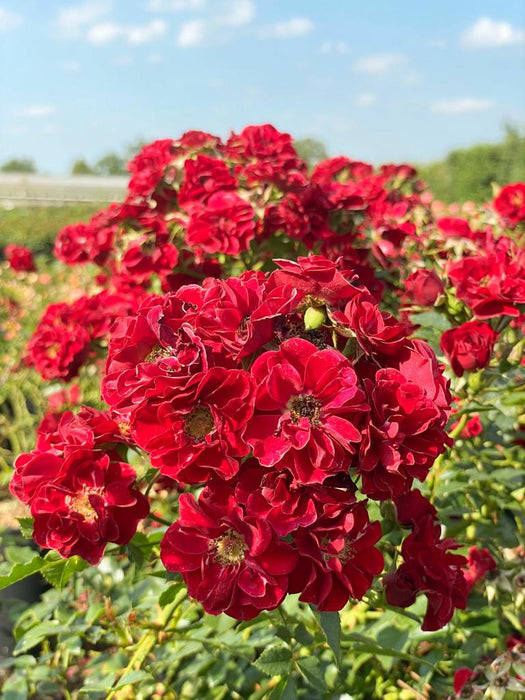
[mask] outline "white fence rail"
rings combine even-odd
[[[66,177],[59,177],[19,174],[0,174],[0,208],[10,209],[20,206],[49,206],[70,203],[106,203],[122,200],[125,195],[129,177],[112,176],[108,177],[83,175]]]

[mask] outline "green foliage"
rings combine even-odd
[[[0,249],[10,243],[28,246],[35,252],[50,255],[53,249],[55,239],[59,230],[69,224],[87,220],[104,205],[92,204],[76,204],[52,207],[16,208],[8,211],[0,210]]]
[[[0,171],[6,173],[36,173],[36,167],[33,160],[28,158],[14,158],[4,163],[0,168]]]
[[[468,148],[455,150],[449,153],[444,160],[419,167],[419,174],[437,198],[449,203],[470,200],[480,203],[490,200],[493,196],[492,184],[502,185],[525,180],[525,134],[515,127],[507,126],[504,140],[497,144],[480,144]]]
[[[294,146],[300,158],[306,161],[306,162],[310,168],[314,166],[322,160],[328,158],[328,154],[325,145],[319,140],[312,138],[305,138],[294,141]]]
[[[86,161],[82,159],[77,159],[73,164],[71,170],[71,175],[91,175],[95,174],[93,169],[90,167]]]

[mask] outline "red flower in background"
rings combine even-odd
[[[473,546],[468,549],[467,564],[464,573],[467,584],[467,589],[469,593],[477,582],[483,579],[488,571],[497,568],[497,564],[489,551],[485,548],[480,548]]]
[[[513,228],[518,224],[525,221],[525,183],[516,183],[507,185],[503,187],[495,199],[493,205],[498,214],[504,219],[507,224]]]
[[[13,270],[27,272],[36,270],[34,262],[32,250],[26,247],[13,244],[7,244],[4,249],[4,254],[10,266]]]
[[[241,252],[248,250],[250,242],[256,234],[255,213],[251,205],[238,195],[231,192],[215,192],[208,199],[205,204],[200,202],[193,203],[190,211],[190,218],[186,234],[186,241],[189,246],[197,248],[208,254],[221,253],[229,255],[237,255]]]
[[[404,281],[405,296],[409,299],[411,303],[421,306],[433,306],[440,295],[444,293],[445,289],[443,282],[434,270],[418,269],[407,277]]]
[[[446,331],[441,335],[440,347],[450,361],[452,369],[456,375],[461,377],[465,371],[473,371],[481,369],[488,365],[492,357],[493,348],[498,336],[488,323],[480,321],[472,321]]]

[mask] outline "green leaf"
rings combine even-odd
[[[42,573],[46,580],[55,588],[62,590],[67,583],[75,573],[82,571],[88,567],[88,563],[78,556],[73,557],[52,562],[42,569]]]
[[[163,607],[173,602],[178,592],[184,588],[184,583],[180,582],[171,585],[161,593],[158,601],[160,606]]]
[[[326,685],[319,660],[318,658],[311,656],[307,656],[298,659],[296,663],[299,670],[309,684],[323,692],[327,690]]]
[[[321,611],[318,613],[321,626],[325,635],[326,639],[334,654],[338,665],[341,665],[341,622],[339,612],[323,612]]]
[[[452,325],[448,318],[443,314],[436,311],[422,311],[424,312],[412,313],[410,315],[410,320],[414,323],[424,328],[436,329],[443,332],[451,328]]]
[[[21,517],[17,519],[19,524],[22,536],[27,539],[32,539],[33,531],[33,525],[34,519],[31,517]]]
[[[0,590],[1,590],[41,570],[45,564],[45,560],[38,555],[34,555],[32,559],[25,563],[15,563],[7,575],[0,575]]]
[[[117,690],[125,686],[144,680],[152,680],[151,674],[143,670],[134,670],[126,673],[121,677],[116,685],[112,687],[112,690]]]
[[[266,648],[254,663],[258,669],[270,676],[285,675],[290,674],[292,663],[292,655],[290,647],[286,645],[273,645]]]
[[[60,624],[57,620],[50,620],[38,624],[31,628],[20,638],[15,647],[13,653],[16,655],[23,653],[44,641],[47,637],[59,634],[63,632],[68,631],[68,627]]]

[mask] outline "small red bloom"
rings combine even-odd
[[[406,297],[414,304],[421,306],[432,306],[440,295],[443,294],[445,289],[442,281],[434,270],[418,269],[406,278],[403,283]]]
[[[15,244],[7,244],[4,249],[4,254],[12,270],[27,272],[36,270],[33,258],[33,254],[31,249],[23,246],[19,246]]]
[[[519,223],[525,221],[525,183],[517,183],[507,185],[501,189],[493,204],[496,211],[504,220],[509,225],[513,228]]]
[[[467,589],[469,593],[477,582],[483,579],[488,570],[492,570],[497,568],[497,564],[489,551],[485,548],[480,548],[473,546],[468,549],[467,564],[464,572],[467,585]]]
[[[445,331],[441,337],[440,344],[441,350],[445,353],[451,364],[452,369],[457,376],[462,376],[465,371],[472,371],[484,368],[488,365],[492,356],[493,348],[498,336],[488,323],[480,321],[473,321],[465,323],[458,327]]]

